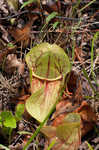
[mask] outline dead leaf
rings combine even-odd
[[[43,0],[42,3],[43,9],[47,11],[48,13],[55,12],[59,12],[61,8],[60,0],[56,1],[50,0],[47,1]]]
[[[31,37],[31,29],[33,22],[39,17],[37,16],[33,16],[32,14],[31,18],[32,19],[28,21],[28,23],[23,27],[25,28],[20,29],[15,27],[9,28],[9,32],[12,36],[12,38],[13,36],[16,42],[21,42],[21,43],[23,47],[27,47],[28,43],[29,44]]]
[[[83,58],[84,55],[82,51],[82,48],[76,46],[74,51],[75,53],[74,60],[76,60],[76,59],[81,63],[83,63],[84,59]]]
[[[18,69],[18,73],[21,74],[25,73],[24,72],[24,63],[23,63],[16,58],[18,57],[14,54],[9,54],[7,57],[5,64],[4,70],[6,71],[4,72],[10,73],[10,74],[14,72],[12,71],[15,71],[16,67]]]
[[[80,107],[75,110],[75,112],[79,113],[81,117],[82,122],[81,120],[81,126],[82,136],[83,136],[93,128],[97,120],[97,116],[96,115],[92,110],[92,109],[89,104],[85,101],[83,101]]]
[[[88,132],[94,127],[94,126],[97,120],[97,116],[96,115],[92,110],[92,109],[89,104],[85,101],[82,102],[80,106],[76,105],[76,103],[73,107],[72,104],[72,103],[68,101],[62,100],[64,101],[59,102],[56,107],[56,111],[53,116],[52,119],[53,119],[52,124],[54,126],[58,126],[63,120],[66,115],[71,112],[75,112],[80,114],[81,118],[81,131],[83,137]]]
[[[3,62],[5,57],[9,54],[13,52],[15,52],[15,51],[17,47],[15,44],[13,47],[7,47],[3,50],[2,51],[0,54],[0,64],[2,64],[2,62]]]
[[[51,119],[53,120],[52,125],[54,126],[58,126],[63,120],[66,115],[67,114],[73,112],[75,109],[76,111],[77,106],[78,107],[80,106],[78,105],[77,104],[73,106],[72,104],[73,103],[68,100],[70,99],[66,100],[63,100],[59,102],[56,106],[56,110],[53,115]]]
[[[76,103],[75,102],[79,104],[80,104],[80,103],[82,99],[82,94],[83,96],[82,92],[82,88],[81,83],[82,85],[81,80],[82,82],[81,77],[81,75],[75,71],[73,70],[67,75],[69,76],[65,79],[68,80],[65,82],[67,82],[66,86],[66,90],[64,92],[63,98],[65,98],[69,99],[67,98],[71,99],[72,103]],[[67,92],[68,91],[70,92]]]
[[[25,102],[30,96],[31,95],[24,95],[20,97],[19,96],[18,101],[20,101],[21,104],[21,100],[24,104]]]

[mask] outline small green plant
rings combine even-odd
[[[8,48],[12,48],[16,46],[12,43],[10,41],[7,45]]]
[[[18,104],[16,108],[15,117],[16,121],[18,121],[22,120],[22,115],[24,112],[24,104]]]
[[[89,150],[94,150],[90,144],[86,141],[86,142],[88,146]]]
[[[0,115],[0,126],[3,127],[3,126],[9,128],[16,128],[16,120],[13,114],[9,111],[2,111]]]
[[[51,15],[50,13],[46,19],[46,24],[47,24],[54,18],[55,18],[58,13],[56,12],[52,12]]]
[[[16,122],[22,119],[22,115],[24,112],[24,105],[22,104],[18,104],[16,108],[16,110],[15,115],[11,114],[13,113],[9,111],[2,111],[0,114],[0,126],[3,127],[3,126],[9,128],[13,128],[11,129],[16,128]]]
[[[13,129],[15,129],[17,125],[17,122],[22,119],[22,115],[24,112],[24,104],[18,104],[16,108],[16,111],[14,116],[11,111],[2,111],[0,114],[0,126],[2,129],[4,135],[8,135],[9,137],[9,144],[11,140],[11,136]]]
[[[57,16],[58,13],[57,12],[53,12],[47,16],[47,18],[46,17],[45,23],[42,28],[41,28],[40,35],[41,36],[41,43],[46,35],[46,34],[48,31],[45,30],[47,29],[48,25],[51,20],[54,19]],[[57,27],[58,24],[59,24],[59,22],[55,22],[56,23],[50,24],[52,29],[53,28],[53,30]],[[44,34],[41,33],[44,31]],[[46,31],[46,32],[45,32]]]
[[[47,150],[51,150],[51,148],[55,145],[56,139],[54,139],[49,145],[47,149]]]
[[[92,38],[91,51],[91,71],[94,81],[95,79],[94,66],[94,44],[96,40],[99,36],[99,32],[96,32],[94,35],[93,40]]]
[[[21,5],[21,9],[34,2],[39,2],[39,0],[29,0],[25,2],[24,2],[22,6]]]
[[[52,24],[53,29],[54,31],[57,27],[59,23],[57,20],[54,24]]]
[[[99,99],[99,92],[97,91],[96,90],[91,82],[91,80],[88,75],[86,70],[85,69],[84,67],[83,70],[82,70],[84,75],[88,82],[93,92],[94,97],[93,95],[93,97],[85,96],[86,99],[90,98],[88,99],[94,99],[92,98],[97,99]]]

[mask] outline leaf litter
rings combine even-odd
[[[43,82],[36,79],[31,86],[31,70],[29,78],[29,70],[25,63],[25,56],[28,52],[30,48],[42,42],[55,43],[60,46],[65,50],[69,57],[71,62],[75,67],[66,76],[66,80],[64,86],[59,93],[60,95],[58,103],[56,104],[56,108],[46,123],[46,127],[49,127],[45,131],[57,137],[56,140],[56,146],[52,137],[46,139],[46,133],[39,133],[28,147],[28,149],[47,149],[51,143],[54,143],[52,149],[60,148],[67,149],[71,149],[75,147],[75,149],[88,149],[88,144],[86,144],[86,140],[91,144],[94,149],[99,145],[92,142],[98,136],[99,120],[99,105],[98,101],[99,97],[98,90],[98,82],[99,74],[97,50],[99,44],[97,38],[94,44],[94,73],[96,76],[96,80],[94,80],[92,75],[89,73],[91,69],[90,61],[91,51],[91,41],[93,38],[95,32],[99,30],[96,23],[98,14],[96,4],[97,1],[91,5],[89,4],[81,13],[77,14],[81,8],[85,7],[86,2],[69,1],[65,1],[50,2],[42,1],[41,4],[39,2],[30,4],[25,7],[18,12],[18,11],[24,2],[16,1],[19,3],[13,3],[8,5],[4,0],[1,1],[0,16],[0,55],[0,69],[1,73],[0,86],[0,112],[7,110],[11,111],[14,115],[16,107],[19,103],[27,103],[28,99],[33,91],[33,87],[37,88],[37,82],[41,83]],[[28,141],[31,135],[18,135],[17,131],[23,130],[34,133],[39,123],[27,113],[25,109],[22,120],[17,123],[17,127],[23,127],[13,131],[11,137],[10,146],[8,143],[4,143],[0,138],[0,144],[8,145],[11,149],[22,149]],[[59,133],[64,129],[65,132],[65,125],[68,128],[67,124],[64,125],[64,119],[70,115],[68,114],[76,114],[80,116],[80,125],[79,130],[74,130],[75,137],[74,140],[71,132],[68,137],[64,134]],[[89,77],[92,81],[95,91],[92,90],[91,87],[81,71],[84,66],[85,70],[88,66]],[[51,16],[47,26],[43,27],[46,22],[46,15],[44,17],[43,13],[48,15]],[[58,26],[54,30],[50,30],[55,21],[59,22]],[[20,18],[24,23],[20,29],[18,21]],[[51,15],[55,10],[58,14],[54,19]],[[78,24],[72,19],[76,20],[81,17],[85,20],[81,20]],[[0,134],[5,138],[2,132],[0,127]],[[9,42],[11,42],[13,46],[8,46]],[[64,142],[65,142],[69,143],[67,148]],[[14,20],[12,16],[13,13],[15,16]],[[73,130],[73,125],[71,130],[69,127],[69,131]],[[71,21],[67,18],[72,18]],[[65,21],[66,18],[70,21]],[[41,107],[42,111],[45,108]],[[88,135],[90,134],[92,134],[89,138]],[[31,14],[34,12],[32,11],[36,12],[35,14]],[[19,15],[21,11],[23,14]],[[58,15],[61,14],[60,19]],[[87,4],[91,1],[88,0]],[[71,12],[75,12],[75,15]],[[17,10],[17,15],[15,15],[16,12]],[[29,13],[24,13],[26,11]],[[65,15],[64,19],[62,17]],[[52,132],[49,131],[52,129]],[[89,62],[87,61],[89,58]]]

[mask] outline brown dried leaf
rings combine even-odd
[[[83,136],[93,128],[95,123],[97,120],[97,116],[96,115],[92,110],[92,109],[89,104],[85,101],[83,101],[80,107],[75,110],[75,112],[79,113],[81,117],[82,121],[81,124],[82,136]]]
[[[79,104],[81,102],[82,98],[82,91],[81,78],[80,74],[75,71],[72,70],[68,76],[67,79],[68,77],[67,81],[67,85],[65,86],[67,86],[63,96],[63,98],[67,98],[71,99],[72,103],[74,103],[74,102]]]
[[[82,102],[80,107],[77,107],[79,106],[75,104],[74,106],[71,105],[73,104],[68,101],[64,101],[66,100],[59,102],[56,107],[56,112],[54,114],[52,119],[54,119],[52,123],[53,126],[58,126],[63,120],[66,115],[71,112],[75,112],[80,114],[81,118],[81,130],[82,136],[83,136],[93,128],[95,123],[97,119],[96,115],[92,110],[92,109],[89,104],[85,101]],[[68,107],[68,112],[67,110]]]
[[[78,47],[75,47],[75,52],[74,50],[75,54],[74,59],[76,59],[81,63],[83,63],[84,59],[82,58],[84,55],[82,51],[82,48]]]
[[[56,1],[50,0],[47,1],[43,0],[42,3],[43,9],[47,11],[49,13],[54,12],[52,11],[56,12],[59,12],[61,8],[60,0]]]
[[[31,36],[30,37],[31,33],[31,28],[33,23],[38,17],[39,16],[35,16],[33,17],[32,15],[31,20],[27,21],[29,22],[23,27],[25,28],[20,29],[15,27],[11,28],[9,28],[9,32],[10,34],[11,32],[12,38],[13,36],[16,41],[17,42],[21,42],[22,46],[25,47],[29,44]]]
[[[24,63],[23,63],[16,58],[18,57],[14,54],[9,54],[7,57],[5,64],[4,70],[6,71],[4,72],[11,73],[14,71],[15,71],[16,67],[18,69],[18,73],[21,74],[23,74],[24,70]]]
[[[3,50],[2,51],[0,54],[0,64],[2,64],[4,60],[5,57],[9,54],[15,51],[17,47],[16,46],[15,44],[13,47],[8,47]]]
[[[74,106],[71,104],[73,103],[68,100],[63,100],[59,102],[56,106],[56,110],[52,117],[52,119],[54,119],[52,124],[54,125],[52,126],[58,126],[62,121],[66,115],[67,114],[74,111],[74,110],[79,106],[75,104]]]

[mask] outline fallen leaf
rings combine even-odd
[[[63,100],[59,102],[56,106],[56,110],[51,118],[52,122],[53,127],[54,126],[58,126],[62,121],[67,114],[70,113],[74,112],[79,106],[78,104],[72,105],[72,102],[69,101],[69,99],[67,100]]]
[[[4,59],[7,55],[12,53],[15,52],[15,51],[17,47],[15,44],[13,47],[6,47],[5,50],[4,48],[0,54],[0,64],[3,64],[1,63],[5,60]]]
[[[74,58],[76,61],[76,59],[81,63],[83,63],[84,59],[83,58],[84,55],[81,48],[79,47],[75,47],[75,51],[74,49],[75,54]]]
[[[92,109],[89,104],[85,101],[83,101],[80,107],[75,110],[75,112],[79,113],[81,117],[81,128],[82,136],[83,136],[93,128],[97,120],[97,116],[96,115],[92,110]]]
[[[18,9],[18,0],[7,0],[8,5],[11,10],[17,11]]]
[[[24,63],[23,63],[19,60],[18,60],[16,55],[14,54],[9,54],[6,59],[6,61],[4,67],[5,72],[10,73],[10,74],[14,72],[17,67],[18,71],[19,74],[23,74],[24,72]]]
[[[52,123],[51,123],[52,125],[57,127],[64,119],[65,116],[69,114],[67,113],[74,112],[79,113],[81,117],[81,135],[83,136],[89,132],[91,130],[92,130],[97,120],[97,116],[96,115],[92,110],[92,109],[89,104],[85,101],[82,101],[81,105],[80,106],[76,104],[73,106],[72,107],[72,103],[68,101],[70,100],[64,100],[60,102],[56,105],[56,110],[53,115],[52,118]],[[60,106],[57,106],[58,105]]]
[[[82,91],[82,84],[81,80],[82,82],[81,75],[80,74],[73,70],[68,74],[68,77],[66,79],[67,84],[66,85],[66,90],[64,92],[63,98],[67,98],[68,100],[68,98],[72,100],[71,101],[72,103],[76,103],[80,104],[82,100],[83,96]]]
[[[21,43],[23,47],[27,47],[28,43],[29,44],[31,37],[31,29],[33,22],[39,17],[37,16],[33,16],[32,14],[31,18],[29,15],[29,19],[30,17],[31,19],[30,18],[28,22],[24,27],[25,28],[19,29],[21,28],[17,28],[15,27],[9,28],[9,32],[12,36],[12,38],[13,36],[16,42],[21,42]]]
[[[50,0],[47,1],[43,0],[42,3],[43,9],[47,11],[49,13],[55,12],[59,12],[61,8],[60,0],[56,1]]]

